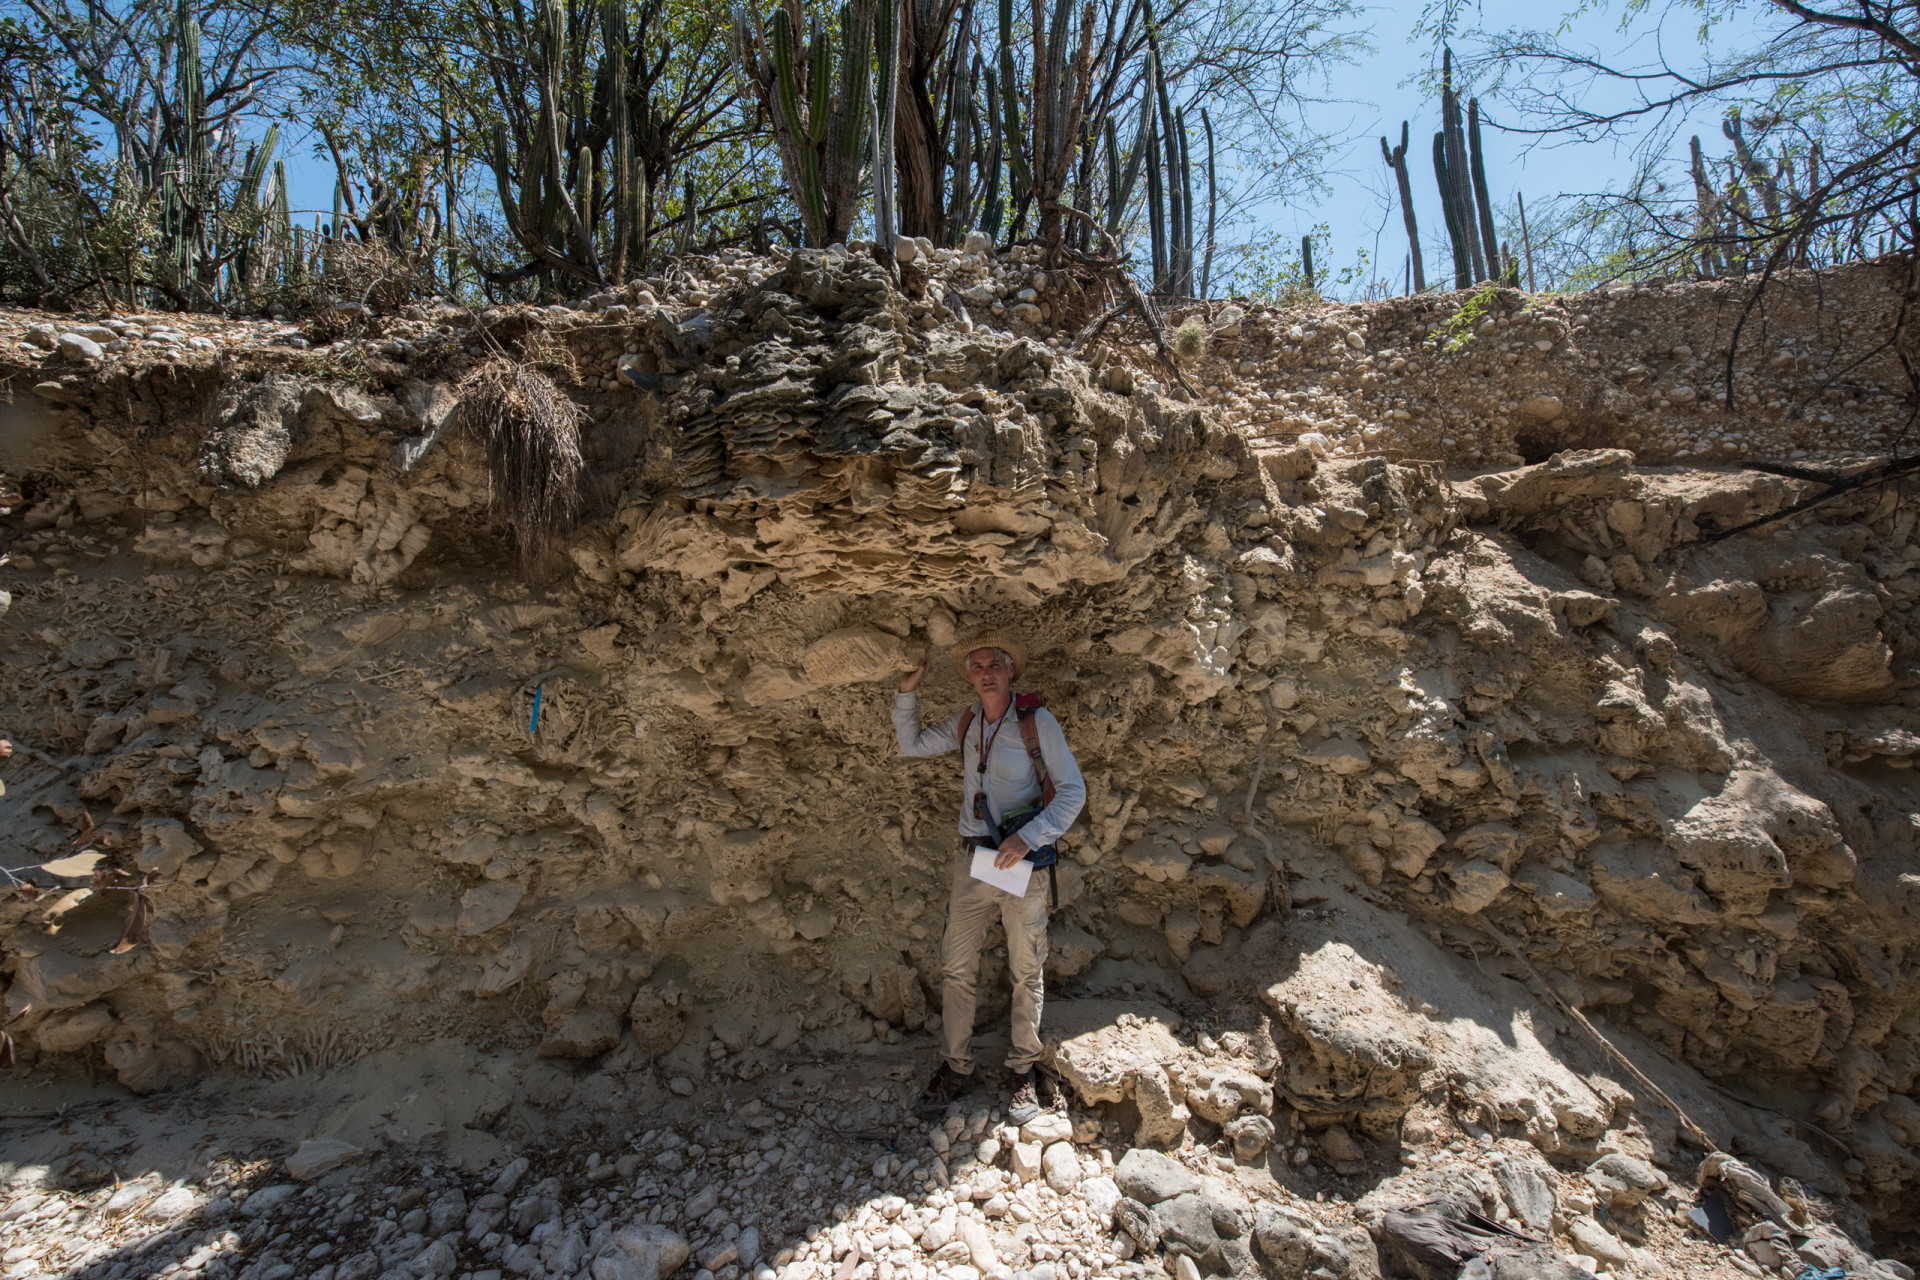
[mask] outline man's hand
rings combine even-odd
[[[931,649],[924,649],[918,665],[903,675],[899,685],[899,692],[914,692],[930,672]]]
[[[1023,860],[1030,848],[1017,832],[1001,843],[994,864],[997,869],[1006,870]]]

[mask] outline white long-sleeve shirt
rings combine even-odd
[[[893,717],[900,753],[912,757],[925,757],[961,749],[963,757],[959,834],[970,839],[990,839],[992,828],[973,817],[974,798],[984,784],[989,812],[996,826],[1003,815],[1039,801],[1042,789],[1031,763],[1012,702],[998,725],[987,721],[977,700],[965,745],[958,740],[959,710],[934,727],[921,727],[916,692],[897,692]],[[1053,844],[1068,829],[1083,807],[1087,796],[1084,781],[1056,718],[1042,707],[1033,714],[1042,757],[1055,788],[1055,799],[1017,832],[1031,850]],[[977,765],[982,741],[989,743],[984,776]]]

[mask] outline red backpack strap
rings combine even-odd
[[[1044,761],[1039,741],[1035,714],[1038,709],[1038,697],[1034,696],[1031,705],[1021,706],[1017,713],[1020,729],[1031,763],[1041,787],[1043,805],[1051,805],[1055,797],[1055,788]]]

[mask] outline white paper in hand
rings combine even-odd
[[[1034,864],[1023,859],[1004,871],[994,865],[999,850],[976,846],[971,867],[972,877],[1017,897],[1025,897]]]

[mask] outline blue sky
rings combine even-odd
[[[1408,248],[1392,174],[1380,156],[1379,137],[1398,143],[1401,120],[1410,122],[1408,161],[1429,285],[1447,270],[1446,236],[1431,160],[1431,140],[1440,120],[1438,97],[1422,89],[1418,80],[1439,62],[1431,37],[1410,37],[1424,7],[1423,0],[1376,0],[1365,11],[1375,51],[1359,65],[1340,68],[1326,91],[1329,101],[1312,109],[1309,120],[1348,139],[1329,166],[1329,193],[1320,199],[1277,202],[1258,211],[1266,226],[1287,232],[1292,241],[1326,223],[1332,239],[1331,261],[1320,264],[1324,275],[1354,262],[1356,251],[1366,251],[1379,275],[1390,276],[1397,292]],[[1591,193],[1627,183],[1635,168],[1634,146],[1644,135],[1638,131],[1617,141],[1574,143],[1501,132],[1484,121],[1522,123],[1507,103],[1482,96],[1483,128],[1490,193],[1497,211],[1506,208],[1518,191],[1533,212],[1557,195]],[[1570,22],[1564,38],[1611,56],[1649,57],[1658,35],[1668,56],[1683,64],[1699,47],[1688,15],[1659,31],[1644,22],[1623,33],[1615,11],[1585,13]],[[1466,26],[1490,30],[1553,25],[1564,11],[1560,5],[1532,0],[1487,0],[1465,15]],[[1709,156],[1725,148],[1715,112],[1687,121],[1687,129],[1699,133]],[[1474,45],[1469,34],[1453,41],[1457,56]],[[1680,154],[1684,156],[1686,132],[1679,133]],[[1721,36],[1739,36],[1734,26]]]

